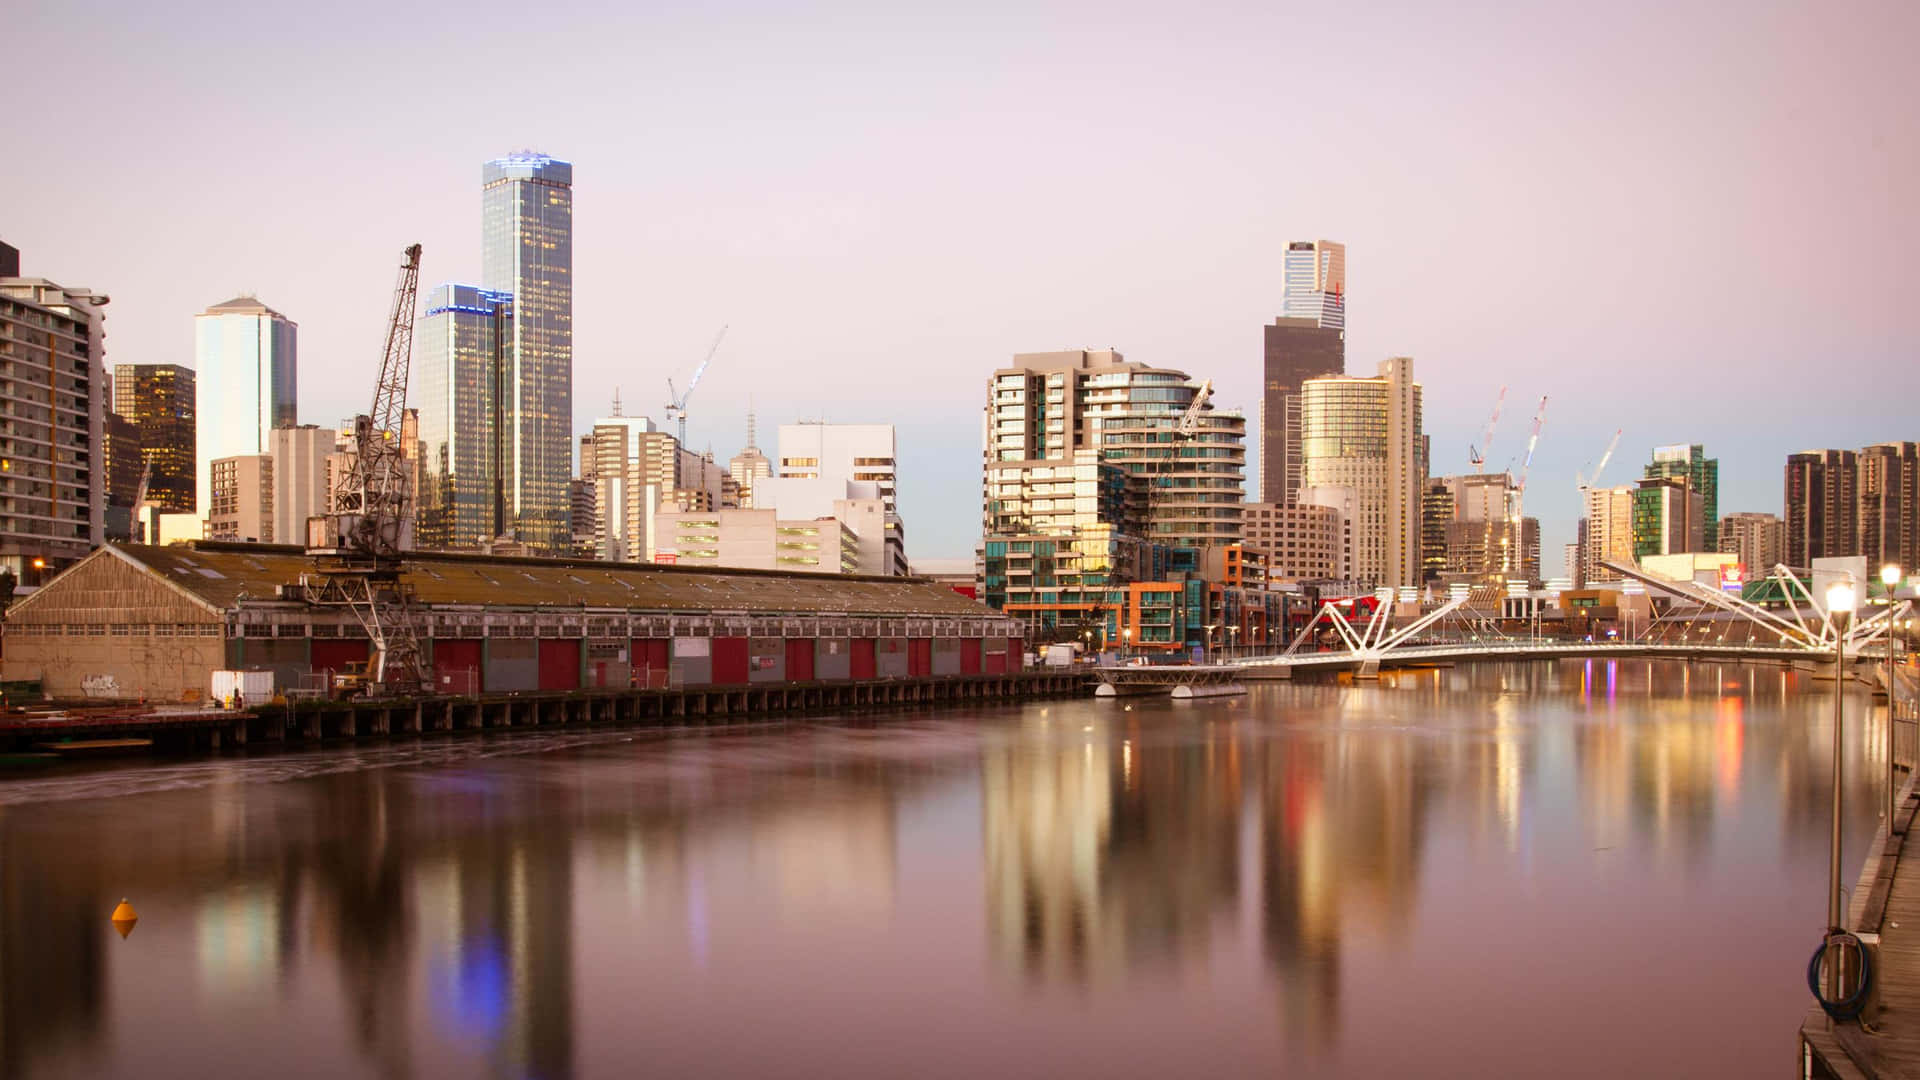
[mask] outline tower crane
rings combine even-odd
[[[687,436],[687,419],[686,404],[718,349],[729,327],[724,324],[708,351],[694,372],[684,393],[676,391],[672,379],[668,378],[669,400],[665,408],[665,416],[668,421],[677,423],[677,438],[681,447],[685,447]]]
[[[1544,394],[1539,403],[1531,425],[1529,439],[1519,475],[1512,490],[1510,519],[1508,569],[1513,570],[1515,562],[1523,557],[1523,552],[1516,550],[1524,547],[1523,519],[1523,501],[1531,464],[1538,443],[1548,399]]]
[[[1479,447],[1469,446],[1470,461],[1475,473],[1480,473],[1484,470],[1485,456],[1489,449],[1501,412],[1508,386],[1502,385],[1499,390],[1493,410],[1484,430]]]
[[[383,689],[389,673],[398,670],[400,688],[418,690],[424,685],[421,652],[411,612],[411,591],[401,579],[402,551],[410,544],[408,455],[402,437],[422,246],[414,243],[404,251],[370,412],[353,419],[351,464],[336,481],[330,496],[330,514],[309,522],[309,554],[317,557],[316,571],[302,575],[301,590],[309,603],[349,607],[370,637],[370,653],[366,679],[369,689]]]
[[[1171,477],[1167,475],[1177,463],[1178,449],[1182,442],[1193,438],[1197,435],[1201,416],[1207,408],[1213,393],[1212,381],[1208,379],[1201,384],[1189,405],[1174,424],[1172,445],[1168,449],[1166,463],[1159,476],[1149,478],[1147,517],[1147,528],[1151,530],[1162,487],[1169,485]]]

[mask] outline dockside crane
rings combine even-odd
[[[1494,408],[1483,432],[1481,443],[1478,447],[1469,446],[1470,461],[1476,474],[1483,472],[1486,454],[1489,449],[1501,412],[1508,386],[1502,385],[1499,390]]]
[[[671,378],[667,379],[669,387],[669,401],[665,408],[666,419],[677,424],[677,438],[681,447],[685,448],[687,437],[687,402],[717,351],[729,327],[724,324],[708,351],[694,372],[685,392],[677,392]]]
[[[422,655],[414,624],[411,591],[402,579],[402,553],[411,541],[407,505],[411,496],[407,454],[402,439],[422,246],[414,244],[404,250],[370,412],[354,418],[352,464],[335,480],[329,515],[309,521],[309,554],[316,558],[316,571],[303,575],[298,589],[309,603],[350,607],[369,637],[370,653],[365,682],[372,693],[393,689],[417,692],[425,686]]]
[[[1529,437],[1519,476],[1512,489],[1507,569],[1509,574],[1523,557],[1524,539],[1523,501],[1531,465],[1541,432],[1548,398],[1542,395],[1531,425]]]

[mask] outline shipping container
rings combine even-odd
[[[230,708],[239,708],[268,703],[274,696],[276,690],[272,671],[250,671],[216,670],[211,673],[211,696],[219,703]]]

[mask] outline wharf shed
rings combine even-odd
[[[707,568],[412,552],[402,573],[436,693],[462,695],[533,690],[690,687],[1004,673],[1021,668],[1020,623],[928,579]],[[213,670],[271,670],[277,686],[324,685],[323,678],[369,656],[368,639],[350,609],[307,604],[296,584],[320,564],[297,547],[203,541],[169,546],[114,544],[98,549],[8,611],[4,679],[40,681],[52,699],[198,701],[207,697]]]

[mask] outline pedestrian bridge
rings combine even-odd
[[[1295,672],[1332,673],[1349,671],[1364,675],[1383,669],[1431,667],[1469,661],[1580,658],[1659,658],[1782,663],[1813,667],[1822,657],[1803,648],[1761,644],[1548,641],[1480,641],[1421,645],[1407,643],[1371,656],[1346,649],[1239,658],[1226,662],[1245,679],[1289,679]]]

